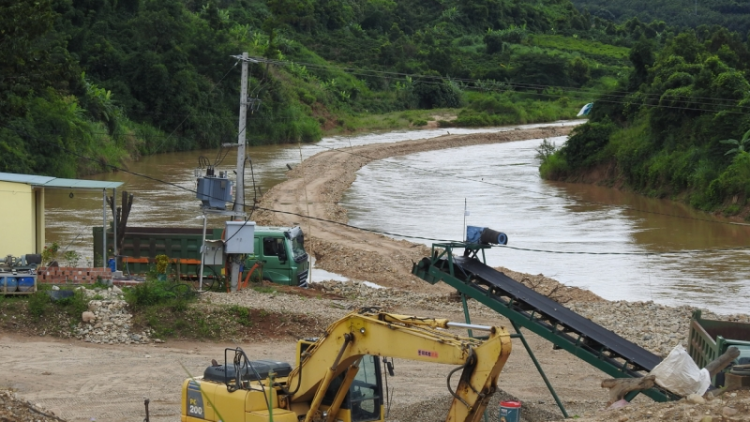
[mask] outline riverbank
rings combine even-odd
[[[567,135],[573,127],[560,124],[531,129],[461,135],[450,135],[448,131],[441,137],[384,144],[376,144],[326,151],[309,158],[288,172],[286,181],[277,185],[263,195],[260,201],[260,209],[252,216],[259,225],[301,225],[307,236],[306,248],[315,258],[317,267],[357,280],[367,280],[386,287],[407,288],[416,291],[427,291],[446,288],[428,285],[410,274],[412,264],[429,255],[429,247],[345,226],[348,212],[338,204],[342,196],[355,180],[357,171],[372,161],[425,151],[455,148],[465,146],[498,143],[529,139],[539,139]]]

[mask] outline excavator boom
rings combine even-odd
[[[447,387],[454,398],[445,421],[458,422],[479,422],[490,398],[495,391],[499,375],[511,351],[510,335],[504,328],[453,323],[443,319],[424,318],[363,310],[351,313],[332,324],[319,340],[303,340],[298,343],[298,365],[293,369],[289,363],[266,360],[250,361],[241,348],[225,349],[224,365],[215,362],[205,370],[203,377],[188,378],[183,383],[181,422],[230,421],[255,422],[335,422],[381,422],[385,420],[379,357],[385,357],[457,365],[449,374]],[[469,328],[488,331],[488,338],[482,340],[458,335],[449,328]],[[457,382],[451,383],[451,375],[460,371]]]
[[[510,335],[505,329],[497,327],[486,327],[489,331],[489,339],[481,340],[460,336],[446,330],[451,324],[446,320],[380,313],[353,312],[330,326],[324,336],[307,350],[298,367],[289,374],[288,390],[297,392],[287,398],[292,403],[311,403],[305,421],[309,422],[318,411],[322,397],[333,379],[355,364],[364,355],[383,356],[420,361],[458,365],[463,369],[457,388],[452,392],[453,402],[446,420],[465,422],[479,421],[490,397],[495,391],[498,377],[511,351]]]

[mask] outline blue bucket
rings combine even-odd
[[[500,404],[499,422],[520,422],[521,403],[517,401],[502,401]]]
[[[22,277],[18,278],[18,291],[21,292],[26,292],[33,291],[35,281],[33,276],[29,276],[27,277]]]
[[[16,277],[12,276],[5,276],[0,278],[0,290],[8,293],[17,291],[17,282]]]

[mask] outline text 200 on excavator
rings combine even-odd
[[[328,327],[323,337],[316,340],[302,340],[298,342],[296,368],[284,362],[249,360],[241,349],[225,349],[225,364],[215,363],[206,369],[203,376],[184,380],[182,391],[182,422],[220,421],[229,422],[319,422],[365,422],[386,420],[380,357],[386,357],[458,365],[448,376],[448,388],[454,398],[445,421],[467,422],[480,420],[496,387],[499,375],[511,351],[511,335],[503,328],[450,322],[444,319],[424,318],[363,310],[349,314]],[[482,340],[460,336],[446,330],[450,328],[466,328],[489,331],[489,337]],[[451,389],[450,376],[462,370],[456,389]]]

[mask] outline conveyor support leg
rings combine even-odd
[[[517,334],[510,337],[515,338],[520,338],[529,355],[550,392],[556,402],[562,413],[565,418],[569,418],[564,406],[560,400],[553,387],[546,376],[546,375],[527,342],[516,323],[512,321],[511,322]]]

